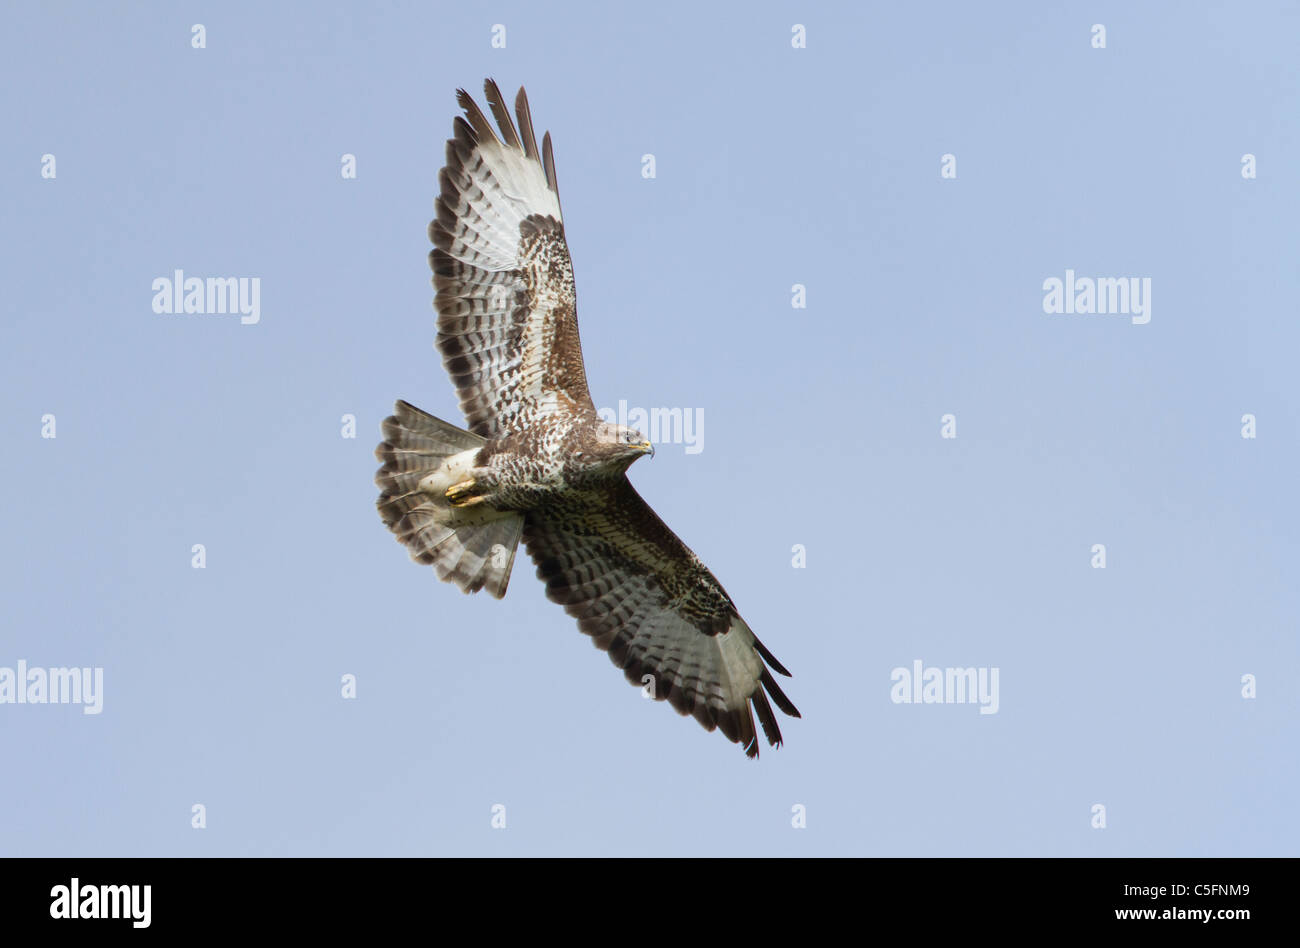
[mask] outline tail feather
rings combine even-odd
[[[437,471],[448,458],[483,445],[486,439],[434,417],[400,400],[393,414],[382,423],[385,441],[376,448],[376,458],[384,463],[374,479],[381,492],[377,505],[381,518],[417,562],[433,566],[440,579],[452,582],[468,593],[484,589],[499,599],[506,591],[523,525],[522,515],[477,516],[466,523],[440,495],[420,490],[421,480]]]
[[[454,583],[467,593],[485,589],[496,598],[501,598],[505,593],[523,526],[523,517],[518,516],[470,527],[461,527],[448,533],[433,549],[419,557],[420,562],[432,562],[440,578]]]

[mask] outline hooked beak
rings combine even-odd
[[[648,441],[644,441],[638,446],[642,452],[652,457],[653,457],[655,452],[653,444]]]

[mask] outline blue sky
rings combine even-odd
[[[0,704],[0,852],[9,855],[1296,855],[1297,817],[1297,342],[1300,105],[1294,4],[775,4],[540,7],[536,4],[180,4],[114,8],[85,4],[11,6],[0,39],[4,261],[0,667],[102,667],[104,707]],[[552,603],[521,555],[505,600],[465,596],[410,561],[374,513],[373,449],[396,397],[459,422],[453,390],[436,357],[426,231],[459,86],[478,95],[487,76],[528,90],[538,128],[552,130],[589,379],[597,406],[674,406],[704,418],[702,451],[668,443],[631,470],[633,484],[718,576],[756,632],[794,675],[784,688],[804,714],[756,764],[719,736],[646,701]],[[260,319],[154,313],[152,282],[174,272],[260,279]],[[1152,319],[1043,312],[1045,279],[1149,278]],[[999,707],[891,702],[892,672],[924,666],[999,669]]]

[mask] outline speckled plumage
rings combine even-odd
[[[637,494],[624,472],[650,446],[638,433],[600,422],[589,394],[578,332],[573,271],[564,233],[549,132],[538,150],[525,92],[516,97],[517,129],[495,82],[486,82],[486,96],[501,138],[467,92],[457,94],[465,116],[456,118],[430,229],[438,332],[436,344],[457,391],[469,430],[458,429],[402,402],[384,424],[385,441],[377,448],[380,515],[414,557],[469,593],[484,588],[499,598],[505,590],[521,536],[551,599],[563,607],[636,685],[742,746],[750,758],[759,755],[754,713],[770,745],[783,740],[771,702],[788,715],[800,716],[770,672],[788,673],[754,635],[717,579]]]

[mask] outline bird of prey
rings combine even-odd
[[[771,673],[790,674],[756,637],[716,578],[637,493],[625,474],[631,464],[654,448],[640,431],[602,421],[589,394],[578,332],[573,272],[565,234],[549,131],[538,148],[525,89],[515,98],[516,125],[494,80],[487,80],[484,92],[501,137],[469,94],[457,91],[464,116],[456,116],[429,233],[437,320],[437,348],[456,388],[468,431],[400,401],[382,426],[384,440],[376,450],[379,515],[417,562],[433,565],[439,577],[467,591],[504,595],[521,537],[551,600],[560,604],[633,683],[737,744],[753,759],[759,753],[754,714],[772,747],[783,740],[770,700],[788,716],[800,716]]]

